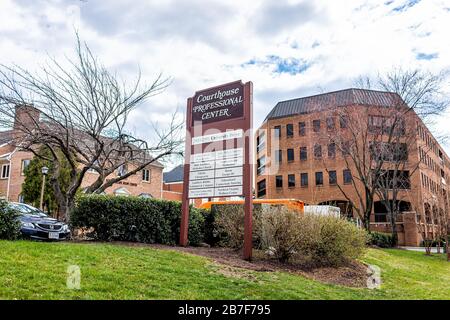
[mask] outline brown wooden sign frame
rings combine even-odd
[[[235,139],[232,144],[242,146],[244,151],[243,164],[243,183],[242,190],[245,201],[244,208],[245,213],[244,226],[244,245],[243,256],[245,260],[250,260],[252,256],[252,228],[253,194],[252,188],[253,178],[253,157],[252,159],[253,147],[252,131],[253,123],[253,85],[251,81],[244,84],[240,81],[236,81],[196,92],[194,96],[187,99],[187,118],[184,173],[183,184],[182,211],[180,230],[180,246],[187,246],[188,242],[189,212],[189,188],[191,156],[194,152],[194,147],[200,148],[201,152],[208,148],[208,143],[201,143],[201,146],[193,146],[192,139],[194,136],[202,136],[209,131],[214,130],[221,132],[225,132],[233,130],[243,130],[243,138]],[[243,88],[243,113],[238,110],[232,113],[230,119],[209,120],[204,123],[194,123],[192,115],[194,103],[194,97],[198,97],[203,92],[208,93],[219,90],[225,91],[236,86]],[[237,95],[230,94],[231,98]]]

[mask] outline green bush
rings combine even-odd
[[[314,266],[338,266],[343,265],[350,260],[360,257],[364,252],[367,239],[366,232],[360,229],[353,224],[340,218],[326,216],[306,215],[300,215],[283,207],[270,207],[263,210],[261,217],[261,226],[260,233],[262,248],[269,254],[274,256],[279,260],[283,262],[294,259],[298,262]]]
[[[0,239],[9,240],[15,240],[19,238],[21,233],[20,234],[20,229],[21,225],[19,219],[18,220],[19,215],[17,211],[9,207],[6,201],[0,199]]]
[[[373,231],[369,233],[368,239],[368,243],[371,245],[376,246],[382,248],[390,248],[394,246],[394,240],[392,235],[387,233]]]
[[[74,210],[71,215],[71,225],[75,228],[90,228],[94,230],[92,234],[94,239],[104,241],[126,241],[175,245],[179,238],[181,214],[181,202],[131,197],[118,197],[103,195],[91,195],[78,198]],[[188,237],[190,245],[198,245],[204,240],[205,218],[206,213],[202,210],[191,208],[190,212]]]

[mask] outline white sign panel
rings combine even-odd
[[[243,174],[243,168],[241,167],[233,167],[235,168],[231,168],[219,169],[215,170],[215,177],[218,178],[222,178],[236,176],[242,176]]]
[[[205,143],[210,143],[218,141],[222,141],[231,139],[242,138],[243,136],[243,131],[244,130],[240,129],[238,130],[230,131],[213,134],[201,136],[193,137],[192,140],[192,145],[204,144]]]
[[[206,180],[193,180],[189,182],[189,188],[192,189],[199,189],[210,188],[214,188],[215,184],[214,183],[214,179],[208,179]]]
[[[213,197],[214,195],[214,188],[209,188],[211,189],[190,189],[189,192],[188,197],[191,198],[206,198]]]
[[[243,177],[241,176],[237,176],[239,177],[221,178],[216,178],[215,181],[215,187],[221,187],[238,186],[242,186],[243,182]]]
[[[236,148],[232,149],[228,149],[224,150],[216,151],[216,158],[217,160],[227,158],[236,158],[243,157],[243,148]]]
[[[190,171],[196,171],[213,170],[214,168],[214,162],[210,161],[211,162],[199,162],[191,163],[190,167]]]
[[[222,160],[217,160],[216,163],[216,169],[226,168],[233,167],[242,166],[243,164],[243,158],[241,157],[239,158],[233,158]]]
[[[242,195],[243,191],[243,190],[242,186],[233,186],[235,187],[230,187],[216,188],[214,193],[216,197],[226,196],[241,195]]]
[[[206,171],[195,171],[190,173],[190,181],[193,180],[212,179],[214,179],[214,170],[210,170]]]
[[[192,154],[190,159],[191,163],[191,164],[197,162],[201,162],[214,161],[216,157],[216,152],[212,151],[213,152],[208,152],[202,153]]]

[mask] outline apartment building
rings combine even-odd
[[[348,159],[349,155],[341,145],[337,146],[333,138],[350,136],[347,119],[339,112],[343,107],[353,120],[357,118],[376,127],[383,119],[382,114],[389,113],[390,108],[396,108],[401,98],[394,93],[357,89],[344,90],[279,102],[270,112],[256,134],[256,181],[255,189],[257,198],[287,198],[303,200],[307,204],[332,204],[341,208],[341,214],[356,217],[355,208],[359,202],[359,196],[354,187],[356,169]],[[402,157],[406,157],[404,168],[399,171],[401,184],[396,198],[402,213],[398,219],[399,243],[403,245],[419,245],[422,240],[419,227],[422,216],[430,225],[429,230],[433,233],[434,213],[443,209],[448,215],[448,184],[450,173],[450,163],[449,158],[437,141],[415,112],[406,112],[401,134],[414,132],[413,141],[402,143]],[[390,232],[390,225],[386,208],[379,197],[375,195],[370,226],[372,230]],[[363,139],[362,133],[353,131],[354,137]],[[385,169],[389,170],[389,160]]]
[[[16,135],[20,134],[16,127],[10,130],[0,132],[0,197],[9,201],[19,202],[23,202],[22,189],[22,185],[25,179],[24,171],[34,156],[31,152],[21,150],[10,143]],[[162,189],[163,165],[158,162],[154,162],[141,171],[109,187],[105,192],[107,194],[127,196],[131,195],[136,196],[156,198],[162,198]],[[16,117],[29,117],[31,114],[39,120],[39,112],[36,108],[34,112],[30,112],[29,107],[20,106],[16,108]],[[91,169],[86,174],[81,187],[84,188],[93,183],[97,178],[97,173]],[[129,170],[133,170],[133,163],[128,166],[120,167],[117,171],[108,178],[114,178],[119,175],[123,175]],[[25,121],[18,121],[23,123]]]

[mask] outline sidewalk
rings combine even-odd
[[[403,246],[399,246],[400,249],[403,249],[411,251],[425,252],[425,248],[423,247],[417,247]],[[431,253],[437,253],[437,249],[438,248],[435,247],[431,248]],[[441,252],[439,253],[443,254],[443,248],[441,248]]]

